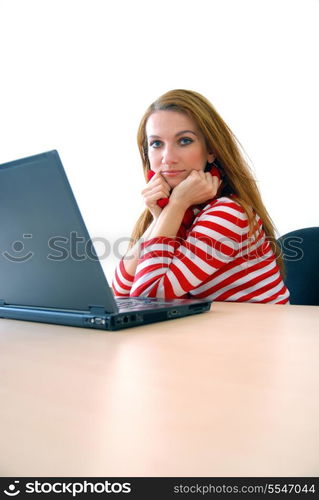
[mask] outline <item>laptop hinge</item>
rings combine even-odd
[[[103,315],[108,314],[104,307],[100,306],[89,306],[89,308],[90,312],[94,315]]]

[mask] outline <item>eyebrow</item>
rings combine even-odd
[[[181,131],[175,134],[175,137],[177,137],[181,135],[183,135],[187,133],[190,133],[196,136],[198,135],[193,131],[191,130],[184,130],[182,131]],[[156,135],[151,135],[147,137],[151,138],[160,138],[160,136]]]

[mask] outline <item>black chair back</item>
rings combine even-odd
[[[290,303],[301,305],[319,305],[319,227],[308,227],[289,232],[278,239],[278,242],[281,248],[286,270],[285,283],[290,292]]]

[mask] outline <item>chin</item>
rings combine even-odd
[[[182,182],[182,180],[178,179],[180,180],[176,179],[170,179],[172,180],[167,180],[167,181],[169,185],[172,189]]]

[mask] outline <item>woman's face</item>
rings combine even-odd
[[[146,132],[148,144],[148,153],[151,169],[155,172],[160,171],[172,189],[176,186],[189,175],[192,170],[204,170],[207,162],[212,162],[216,156],[212,153],[208,153],[204,138],[194,121],[184,113],[170,110],[156,111],[148,118],[146,125]]]

